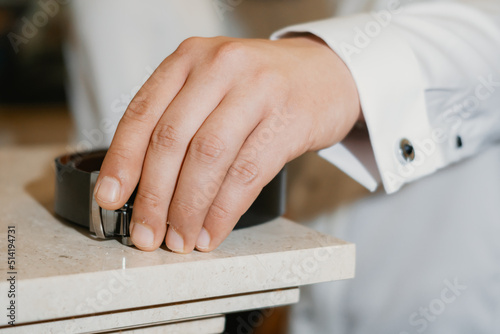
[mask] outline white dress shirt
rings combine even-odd
[[[352,143],[348,137],[343,143],[321,151],[320,155],[334,164],[373,191],[381,179],[387,193],[395,192],[404,184],[429,174],[452,163],[474,155],[500,141],[500,1],[481,2],[469,1],[417,3],[401,6],[399,1],[389,1],[384,8],[361,14],[292,26],[273,34],[273,39],[290,32],[310,32],[322,38],[347,64],[356,82],[370,140],[360,140],[358,135]],[[401,149],[401,141],[406,139],[414,151],[413,162],[406,159]],[[372,150],[368,149],[362,145],[370,145]],[[366,156],[371,151],[374,157]]]

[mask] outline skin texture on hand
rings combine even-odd
[[[281,169],[287,162],[308,151],[322,149],[340,141],[345,137],[361,114],[357,90],[351,74],[340,58],[320,40],[312,36],[299,36],[275,41],[219,37],[215,38],[190,38],[183,42],[175,52],[164,60],[132,100],[120,122],[100,171],[95,190],[97,203],[105,209],[114,210],[124,205],[139,182],[139,187],[135,201],[131,226],[131,239],[138,248],[148,251],[155,250],[165,241],[168,248],[177,253],[190,253],[195,247],[201,251],[210,251],[218,247],[228,235],[242,214],[247,210],[263,188]]]

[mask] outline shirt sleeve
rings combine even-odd
[[[450,2],[430,2],[398,6],[399,1],[390,2],[387,8],[369,13],[330,19],[292,26],[274,33],[271,38],[277,39],[289,33],[308,32],[320,37],[337,53],[350,69],[358,89],[367,131],[355,130],[340,143],[319,151],[319,155],[337,166],[346,173],[373,192],[381,181],[387,193],[393,193],[404,185],[456,162],[476,154],[500,141],[500,3],[496,1],[463,1]]]

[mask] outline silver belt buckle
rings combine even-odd
[[[99,171],[95,171],[91,173],[90,192],[90,208],[89,226],[90,232],[94,233],[98,239],[106,239],[116,237],[121,237],[122,244],[132,246],[133,244],[130,238],[130,233],[129,229],[132,212],[132,204],[127,203],[120,209],[112,211],[101,208],[97,203],[94,196],[94,189],[97,178],[99,174]]]

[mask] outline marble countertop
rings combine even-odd
[[[53,158],[65,150],[60,146],[19,146],[0,150],[0,243],[4,259],[0,261],[0,270],[7,276],[7,226],[16,226],[17,324],[79,316],[158,305],[295,287],[303,285],[354,277],[355,259],[355,248],[353,244],[317,232],[283,218],[258,226],[233,232],[218,249],[210,253],[195,252],[185,255],[172,253],[163,247],[153,252],[143,252],[133,247],[124,246],[117,240],[97,240],[87,230],[56,218],[53,214],[54,169]],[[6,306],[8,282],[4,278],[0,283],[0,307]],[[0,326],[5,326],[9,318],[1,317]]]

